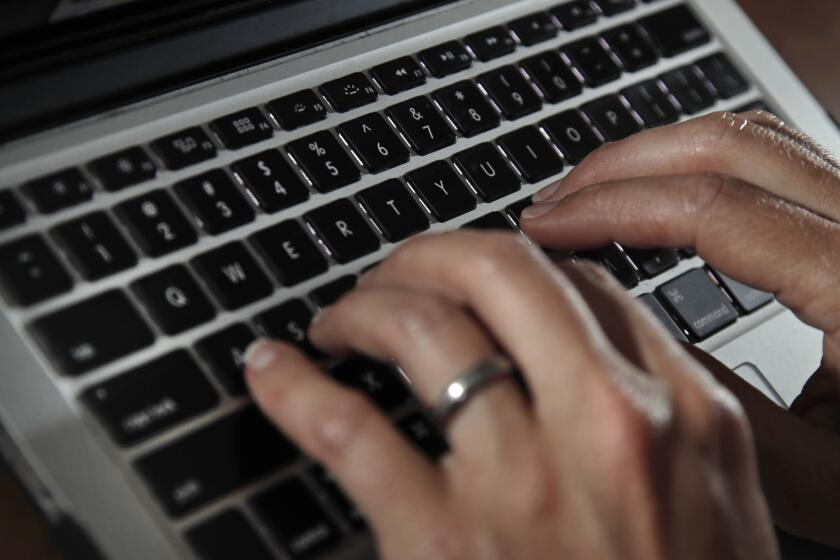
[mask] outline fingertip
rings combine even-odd
[[[521,221],[532,221],[546,215],[558,206],[559,202],[548,202],[544,203],[538,203],[528,207],[523,210],[520,216]]]
[[[244,359],[246,366],[246,372],[253,374],[261,373],[272,368],[279,359],[279,354],[276,343],[268,339],[263,338],[259,338],[249,345],[244,354]]]

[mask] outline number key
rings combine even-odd
[[[279,151],[269,150],[234,163],[232,167],[235,173],[246,186],[249,192],[265,212],[272,213],[277,212],[306,201],[309,197],[309,192],[302,180],[298,177]]]
[[[332,191],[358,181],[361,176],[359,169],[332,134],[327,131],[322,131],[310,136],[294,141],[287,146],[289,152],[306,173],[316,188],[323,193]]]
[[[405,135],[415,152],[421,155],[426,155],[450,145],[456,141],[456,136],[454,132],[427,98],[421,96],[388,108],[386,114],[394,121],[401,132]]]
[[[8,300],[19,305],[31,305],[68,291],[72,288],[72,280],[54,253],[40,236],[31,235],[0,247],[0,287]]]
[[[434,97],[443,107],[461,132],[466,136],[470,137],[499,126],[500,122],[499,116],[474,83],[469,81],[462,81],[435,92]]]
[[[514,66],[507,66],[482,75],[479,80],[489,93],[492,98],[501,109],[505,117],[511,121],[537,111],[543,106],[539,97],[532,87],[519,71]]]
[[[53,229],[52,234],[64,248],[73,264],[83,277],[89,280],[97,280],[131,267],[138,262],[135,254],[109,217],[103,212],[97,212],[63,224]]]
[[[409,160],[410,154],[408,150],[382,117],[376,112],[345,123],[338,128],[340,134],[358,154],[366,168],[373,173],[378,173],[405,163]]]
[[[0,191],[0,230],[6,229],[13,226],[23,223],[26,219],[26,214],[22,205],[10,190]]]
[[[187,219],[177,207],[171,197],[163,190],[156,190],[118,205],[114,211],[126,225],[131,236],[145,254],[152,257],[161,256],[197,242],[197,236]]]
[[[216,169],[176,184],[174,188],[179,197],[189,206],[202,228],[213,236],[253,221],[255,217],[254,211],[228,176],[221,170]]]

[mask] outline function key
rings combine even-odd
[[[676,266],[679,262],[679,256],[676,251],[669,249],[636,249],[624,247],[625,252],[639,270],[643,272],[646,277],[652,278]]]
[[[301,299],[294,299],[274,307],[258,315],[254,319],[263,334],[297,346],[302,351],[311,357],[319,358],[322,354],[314,348],[308,337],[308,331],[313,315],[309,307]]]
[[[584,119],[579,111],[572,109],[549,118],[541,123],[554,141],[561,149],[568,160],[575,166],[594,150],[601,146],[602,141]]]
[[[429,221],[424,212],[403,185],[398,179],[393,179],[384,183],[364,190],[356,195],[367,213],[372,216],[387,240],[391,242],[397,242],[429,228]]]
[[[373,77],[380,85],[385,93],[393,95],[418,87],[426,83],[426,76],[419,64],[411,57],[405,56],[398,59],[373,67],[370,72]]]
[[[451,85],[435,92],[434,96],[454,122],[464,136],[471,137],[496,127],[500,125],[500,116],[472,81],[463,81]]]
[[[633,9],[636,5],[635,0],[594,0],[595,3],[604,15],[611,16]]]
[[[357,278],[353,275],[345,275],[322,286],[310,292],[309,298],[318,308],[323,309],[334,304],[346,294],[355,288],[357,283]]]
[[[571,44],[564,47],[564,51],[581,72],[587,84],[591,87],[597,87],[618,79],[621,75],[621,70],[613,60],[609,53],[594,36]]]
[[[451,41],[446,43],[430,48],[424,50],[418,53],[418,57],[434,77],[441,78],[470,68],[473,60],[463,45],[455,41]]]
[[[773,294],[758,290],[735,280],[719,272],[715,272],[716,277],[725,288],[739,307],[746,313],[751,313],[764,306],[770,303],[774,298]]]
[[[136,255],[110,218],[103,212],[97,212],[58,226],[50,232],[65,251],[75,268],[88,280],[97,280],[134,266],[137,262]]]
[[[408,140],[413,150],[420,155],[426,155],[450,145],[456,141],[456,135],[437,110],[427,98],[420,96],[388,108],[386,113],[395,123]]]
[[[681,105],[683,112],[690,115],[698,113],[714,105],[716,101],[716,93],[706,81],[697,67],[692,65],[676,69],[659,77],[674,97]]]
[[[562,158],[536,127],[529,126],[507,134],[499,138],[497,142],[511,159],[522,174],[529,183],[536,183],[560,173],[563,169],[564,163]]]
[[[619,97],[615,95],[608,95],[590,102],[582,106],[583,111],[609,141],[618,141],[641,131],[642,127],[633,115],[624,105]]]
[[[304,90],[273,100],[268,104],[268,108],[275,117],[283,130],[292,130],[318,122],[326,118],[328,110],[318,96],[311,90]]]
[[[309,197],[309,191],[303,182],[277,150],[269,150],[239,161],[232,165],[232,169],[237,176],[245,185],[249,193],[257,202],[262,210],[268,213],[275,213],[306,201]]]
[[[241,396],[247,392],[244,376],[245,361],[244,357],[247,349],[256,338],[252,330],[244,324],[239,323],[231,326],[219,332],[202,339],[195,346],[197,353],[210,369],[216,379],[230,395]]]
[[[186,539],[201,560],[229,560],[233,558],[246,558],[250,560],[271,560],[275,557],[267,548],[256,531],[242,513],[234,509],[228,509],[195,527],[191,528],[186,534]]]
[[[520,180],[493,144],[483,143],[457,154],[452,159],[465,175],[484,201],[489,202],[503,197],[520,189]]]
[[[444,222],[466,213],[476,208],[476,200],[472,193],[446,161],[438,161],[406,174],[406,179],[413,189],[417,192],[438,221]]]
[[[131,288],[158,327],[167,334],[172,336],[214,319],[216,312],[211,302],[185,267],[179,265],[168,268],[134,282]]]
[[[379,173],[407,162],[410,156],[410,152],[382,116],[377,113],[372,113],[345,123],[338,127],[338,132],[348,143],[360,158],[364,166],[372,173]]]
[[[630,71],[636,71],[655,64],[658,59],[658,55],[654,47],[643,34],[638,26],[633,24],[618,27],[607,31],[602,35],[613,50],[618,56],[625,68]]]
[[[177,170],[214,158],[217,152],[216,146],[205,132],[200,127],[194,127],[157,139],[151,143],[151,147],[160,157],[168,169]]]
[[[187,219],[166,191],[156,190],[118,205],[115,209],[115,213],[124,223],[131,236],[145,254],[154,257],[161,256],[197,242],[197,235]]]
[[[200,226],[209,234],[216,235],[248,223],[255,219],[255,212],[233,182],[224,171],[216,169],[178,183],[174,187],[177,194],[193,213]]]
[[[78,169],[71,168],[26,183],[21,190],[34,204],[38,211],[45,214],[50,214],[62,209],[67,208],[91,200],[93,196],[93,191],[89,183]]]
[[[255,108],[250,108],[217,119],[211,122],[211,127],[228,149],[234,150],[272,138],[274,132],[272,126],[259,109]]]
[[[557,28],[548,13],[542,12],[538,12],[518,19],[507,24],[507,26],[516,36],[523,45],[530,46],[551,39],[557,35]]]
[[[8,300],[12,303],[24,306],[35,304],[71,290],[73,285],[73,281],[55,254],[40,236],[32,235],[7,244],[0,247],[0,287]]]
[[[583,86],[564,60],[557,51],[546,51],[546,52],[527,58],[520,63],[540,90],[547,101],[551,103],[556,103],[577,95],[582,92]]]
[[[290,286],[300,283],[326,271],[329,265],[325,257],[299,223],[293,220],[288,220],[275,225],[261,231],[250,237],[251,242],[270,266],[275,275],[284,286]]]
[[[361,174],[358,168],[349,155],[329,131],[322,131],[288,144],[287,148],[290,154],[306,173],[317,190],[323,193],[332,191],[360,180]]]
[[[738,312],[706,272],[702,269],[696,269],[669,282],[657,289],[658,296],[683,323],[689,330],[695,339],[700,340],[708,337],[736,321],[738,317]]]
[[[192,264],[199,273],[199,278],[206,283],[215,297],[226,310],[234,310],[268,296],[273,292],[273,287],[268,278],[242,243],[233,242],[194,258]]]
[[[379,249],[380,242],[378,237],[362,216],[353,203],[349,200],[345,199],[335,201],[305,214],[305,218],[324,242],[338,263],[347,263]]]
[[[464,38],[464,41],[480,61],[486,62],[514,52],[516,48],[516,42],[508,30],[500,26],[496,26],[470,35]]]
[[[387,412],[393,411],[408,400],[410,393],[405,383],[398,372],[391,367],[383,363],[361,358],[344,361],[330,370],[331,376],[344,385],[362,392],[381,408]]]
[[[0,192],[0,230],[9,229],[10,227],[24,223],[26,219],[26,214],[22,205],[10,190],[4,190]]]
[[[677,324],[660,302],[651,294],[646,294],[638,298],[638,301],[652,312],[654,316],[666,329],[674,338],[682,342],[689,342],[688,338],[681,328]]]
[[[378,97],[378,92],[370,81],[364,74],[357,72],[339,79],[328,82],[321,86],[322,93],[338,112],[345,112],[375,102]]]
[[[612,274],[627,290],[631,289],[635,287],[639,284],[640,280],[639,274],[627,257],[614,243],[602,248],[575,253],[577,257],[585,260],[592,261],[599,264]]]
[[[542,106],[542,101],[529,82],[525,79],[520,70],[514,66],[506,66],[479,76],[479,81],[488,92],[493,100],[500,108],[505,117],[510,121],[540,110]]]
[[[157,167],[143,149],[139,147],[133,147],[122,151],[100,158],[89,163],[88,167],[99,180],[107,191],[115,191],[153,179],[157,173]]]
[[[640,22],[654,39],[665,55],[671,57],[697,47],[710,41],[712,37],[693,13],[687,6],[681,4],[644,18]]]
[[[635,111],[642,119],[646,127],[651,128],[673,123],[679,120],[680,114],[679,109],[674,105],[656,80],[650,80],[626,89],[621,92]]]
[[[515,231],[502,212],[492,212],[464,224],[463,228],[487,231]]]
[[[598,18],[597,12],[593,8],[588,0],[573,0],[575,1],[566,2],[556,7],[551,10],[552,15],[559,21],[563,29],[568,30],[574,30],[596,22]]]
[[[720,97],[726,99],[745,92],[749,89],[749,84],[739,71],[735,67],[725,54],[718,53],[709,57],[700,60],[697,64],[709,80],[715,87]]]

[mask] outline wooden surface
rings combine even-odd
[[[825,107],[840,117],[840,0],[738,0],[741,4],[794,70]],[[47,531],[7,472],[0,465],[0,543],[2,547],[1,558],[59,560],[60,554],[50,545]]]

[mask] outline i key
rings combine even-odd
[[[137,263],[136,255],[110,219],[104,212],[97,212],[58,226],[52,230],[52,234],[67,253],[74,266],[85,279],[97,280],[133,266]]]
[[[338,200],[305,214],[305,218],[324,242],[337,261],[342,264],[347,263],[379,249],[380,245],[379,239],[350,200]]]
[[[537,111],[543,106],[539,97],[517,68],[513,66],[507,66],[484,74],[479,77],[479,81],[489,93],[491,97],[501,109],[505,117],[509,120],[513,120]]]
[[[602,144],[601,140],[586,122],[578,111],[573,109],[549,118],[541,123],[564,153],[569,161],[576,165]]]
[[[72,288],[74,283],[44,239],[36,234],[16,240],[0,247],[0,287],[8,300],[14,304],[25,306],[34,304],[68,291]]]
[[[270,295],[273,291],[273,287],[267,276],[263,273],[256,261],[241,242],[233,242],[199,256],[192,261],[194,268],[198,271],[200,279],[206,283],[215,297],[226,310],[234,310]]]
[[[145,254],[152,257],[162,256],[195,243],[197,239],[197,235],[187,219],[178,208],[168,193],[163,190],[156,190],[118,205],[115,209],[115,213],[126,225],[131,236]]]
[[[500,137],[497,142],[508,155],[525,178],[530,183],[536,183],[560,173],[563,169],[564,165],[563,159],[548,142],[536,127],[528,126]]]
[[[420,96],[388,108],[386,113],[395,123],[408,140],[412,148],[417,154],[426,155],[450,145],[456,141],[456,135],[437,110],[426,97]]]
[[[179,197],[190,207],[201,227],[209,234],[216,235],[250,222],[255,219],[254,211],[229,177],[222,170],[216,169],[176,184],[174,188]]]
[[[414,171],[405,176],[411,186],[421,197],[437,220],[444,222],[468,212],[476,208],[476,201],[473,195],[446,161],[437,161]]]
[[[474,83],[470,81],[462,81],[434,92],[434,96],[454,122],[464,136],[471,137],[499,126],[500,122],[499,116]]]
[[[489,143],[483,143],[457,154],[452,158],[472,184],[483,200],[488,202],[496,200],[516,191],[521,187],[519,179],[495,147]]]
[[[365,167],[372,173],[378,173],[405,163],[409,160],[410,154],[406,147],[389,126],[381,115],[377,113],[372,113],[343,124],[337,129],[341,135],[355,151],[362,161]]]
[[[148,311],[152,319],[165,334],[174,335],[209,321],[214,318],[216,314],[211,302],[184,266],[175,265],[132,283],[132,289]]]
[[[335,138],[329,131],[322,131],[310,136],[300,139],[288,144],[287,148],[294,159],[298,162],[319,192],[326,193],[348,185],[359,180],[361,176],[359,169]]]
[[[278,150],[269,150],[239,161],[233,164],[232,168],[237,177],[244,183],[248,191],[266,213],[275,213],[306,201],[309,197],[309,192],[307,188],[283,157]]]
[[[618,141],[639,132],[642,128],[636,119],[616,95],[609,95],[585,104],[582,109],[591,120],[609,141]]]
[[[548,51],[523,60],[521,64],[540,90],[547,101],[551,103],[556,103],[580,94],[583,87],[579,80],[559,54],[554,51]]]

